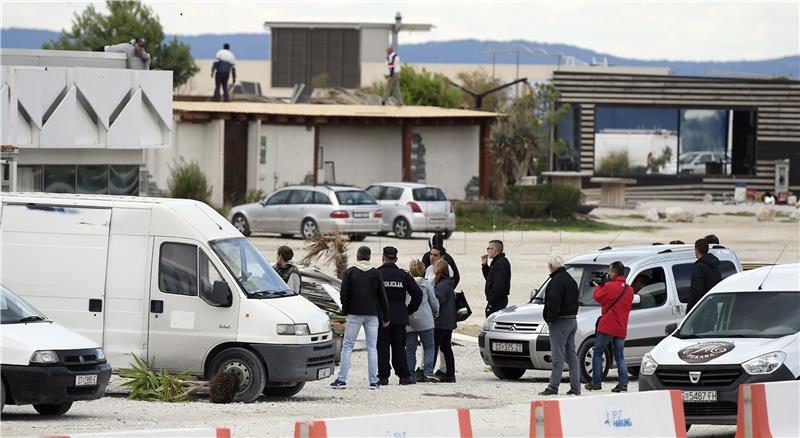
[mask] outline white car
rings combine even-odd
[[[383,212],[383,225],[381,231],[382,235],[392,231],[396,237],[403,239],[410,238],[413,232],[441,232],[446,240],[450,237],[456,226],[456,220],[454,208],[440,188],[428,185],[416,183],[401,183],[385,182],[371,185],[366,189],[379,203]]]
[[[0,385],[0,412],[5,404],[16,405],[32,404],[35,410],[44,415],[62,415],[70,409],[74,401],[99,399],[103,396],[111,374],[111,369],[101,348],[94,342],[52,321],[24,300],[5,287],[0,286],[0,309],[2,365],[2,381]]]
[[[640,371],[639,391],[678,389],[683,392],[685,418],[687,424],[736,424],[739,386],[743,384],[795,380],[800,377],[800,263],[764,267],[740,273],[725,279],[713,288],[691,311],[676,329],[675,323],[665,329],[672,334],[663,340],[643,358]]]

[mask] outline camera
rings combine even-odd
[[[606,282],[610,280],[611,278],[610,274],[606,271],[593,271],[592,274],[594,278],[594,282],[599,286],[603,286]]]

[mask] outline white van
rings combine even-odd
[[[155,366],[174,371],[188,371],[206,379],[220,371],[232,370],[240,375],[242,383],[235,400],[252,402],[262,394],[291,397],[302,389],[304,382],[330,377],[334,367],[335,348],[328,316],[307,300],[293,293],[273,270],[258,250],[217,212],[203,203],[187,200],[85,195],[33,194],[1,194],[0,199],[0,278],[5,286],[20,292],[26,299],[56,321],[84,335],[101,345],[112,367],[129,367],[132,353],[153,362]]]
[[[107,363],[102,350],[96,343],[55,323],[11,291],[0,285],[0,354],[2,375],[0,383],[0,413],[6,404],[21,405],[32,404],[35,410],[44,415],[62,415],[70,409],[74,401],[102,398],[111,375],[111,366]]]
[[[667,327],[668,336],[643,358],[640,373],[639,391],[679,389],[683,394],[686,424],[736,424],[738,395],[740,384],[793,380],[800,378],[800,263],[764,267],[734,275],[717,284],[691,311],[676,330],[675,323]]]

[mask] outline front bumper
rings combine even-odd
[[[793,380],[796,378],[784,364],[773,373],[766,375],[748,375],[740,366],[695,366],[688,365],[674,366],[659,365],[655,374],[649,376],[640,374],[639,379],[639,391],[676,389],[684,391],[717,391],[717,402],[684,402],[684,413],[686,424],[708,424],[735,425],[737,418],[739,386],[743,384],[761,383],[779,381]],[[730,378],[726,378],[726,383],[717,385],[712,383],[708,385],[703,385],[703,375],[709,376],[713,373],[720,373],[728,371]],[[698,384],[678,382],[673,376],[685,372],[688,378],[688,371],[698,371],[702,373]],[[732,374],[739,367],[740,373],[737,377]],[[715,380],[721,380],[715,376]]]
[[[112,369],[108,363],[97,364],[78,366],[65,366],[61,365],[47,366],[36,366],[2,365],[2,375],[10,394],[10,402],[16,405],[37,404],[58,404],[71,401],[92,400],[103,397],[105,390],[110,378]],[[89,386],[75,386],[76,375],[97,375],[97,385]]]
[[[335,363],[335,342],[331,340],[327,342],[303,345],[259,344],[251,344],[252,348],[260,355],[267,368],[268,379],[270,383],[292,383],[304,381],[312,381],[326,378],[333,374]],[[320,370],[330,370],[329,374]]]
[[[491,331],[482,331],[479,335],[479,348],[482,359],[488,366],[548,370],[552,369],[552,360],[549,335],[540,333],[522,333]],[[491,350],[491,342],[517,342],[523,344],[523,353],[511,353],[507,352],[499,353]]]

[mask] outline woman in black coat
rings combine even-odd
[[[446,376],[439,381],[445,382],[455,383],[455,373],[454,356],[451,343],[452,333],[456,327],[457,315],[454,286],[453,280],[449,276],[449,267],[446,261],[440,259],[435,263],[434,268],[435,279],[434,284],[435,294],[439,303],[439,314],[435,321],[434,337],[436,350],[442,352],[444,356],[446,367]]]

